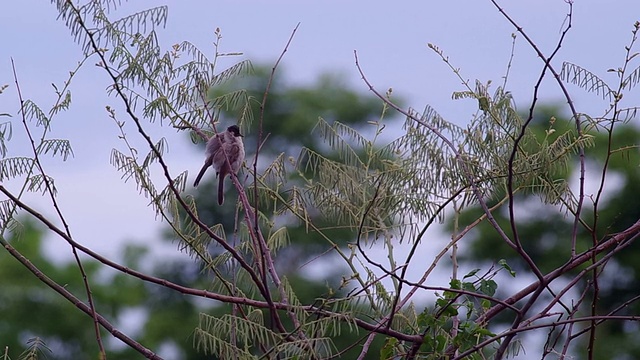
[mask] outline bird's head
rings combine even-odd
[[[240,130],[238,126],[236,125],[232,125],[227,128],[227,131],[231,133],[235,137],[243,137],[243,136],[240,132]]]

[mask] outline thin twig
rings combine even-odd
[[[525,327],[514,329],[510,329],[487,339],[473,346],[469,349],[452,358],[451,360],[460,360],[467,359],[468,356],[476,352],[490,344],[500,340],[505,337],[519,334],[538,329],[550,327],[556,327],[565,324],[585,322],[590,322],[593,320],[605,321],[610,320],[631,321],[635,322],[640,321],[640,316],[629,316],[611,315],[609,316],[588,316],[564,320],[554,321],[549,323],[537,324],[531,324]]]
[[[610,126],[606,129],[608,138],[607,141],[607,151],[601,171],[601,177],[600,182],[593,204],[593,222],[591,235],[592,239],[592,246],[598,245],[598,230],[599,208],[601,197],[604,191],[606,178],[612,154],[613,136],[613,132],[619,116],[618,109],[622,97],[620,96],[625,86],[625,75],[632,57],[632,52],[633,46],[637,39],[637,35],[639,28],[636,26],[632,32],[632,38],[629,45],[626,46],[625,60],[618,73],[619,79],[618,88],[615,94],[611,109],[613,116],[610,122]],[[600,289],[598,277],[598,269],[594,267],[593,274],[593,291],[591,305],[591,316],[597,316],[597,306],[600,293]],[[590,325],[590,330],[588,350],[588,355],[589,359],[593,359],[595,355],[596,323],[594,320]],[[592,260],[594,264],[597,260],[595,255]]]
[[[256,151],[253,164],[254,180],[254,184],[253,189],[254,193],[253,224],[254,232],[261,235],[259,237],[260,250],[264,259],[263,263],[269,268],[269,272],[275,284],[279,290],[281,298],[284,302],[288,301],[287,296],[283,288],[278,274],[275,268],[275,264],[271,256],[270,250],[264,240],[259,226],[258,211],[259,198],[258,194],[257,177],[257,173],[258,160],[260,151]],[[258,135],[256,139],[256,149],[260,149],[263,144],[263,125],[266,105],[271,86],[277,70],[280,63],[288,49],[295,35],[300,23],[298,23],[293,30],[283,50],[272,68],[263,96],[260,106],[260,113],[258,125]],[[301,328],[299,320],[292,311],[289,314],[293,323],[296,328]],[[299,334],[304,338],[304,334],[301,330]]]
[[[490,0],[497,9],[516,29],[520,33],[542,61],[545,63],[545,67],[551,72],[569,107],[574,120],[578,137],[581,137],[583,133],[580,118],[568,90],[562,80],[559,73],[556,71],[554,66],[548,62],[546,57],[539,48],[518,23],[513,20],[495,0]],[[575,256],[578,227],[580,223],[580,218],[585,196],[585,191],[584,187],[586,167],[585,166],[585,154],[583,146],[579,146],[578,151],[580,166],[579,191],[577,209],[576,207],[574,222],[572,232],[572,256]],[[564,0],[570,7],[569,15],[572,13],[572,8],[573,0]],[[569,25],[564,31],[568,31]]]

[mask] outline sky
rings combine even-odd
[[[289,83],[297,85],[311,84],[322,72],[337,72],[354,88],[366,93],[368,89],[360,78],[354,63],[354,50],[369,81],[382,92],[391,87],[409,106],[420,109],[429,104],[446,119],[462,126],[469,122],[478,107],[472,100],[451,100],[451,92],[465,90],[447,65],[426,45],[432,43],[439,47],[467,80],[493,81],[494,87],[502,83],[511,53],[513,27],[488,0],[404,1],[271,1],[243,0],[229,1],[173,1],[126,2],[117,13],[125,15],[152,6],[169,5],[169,16],[166,28],[160,31],[161,43],[167,48],[186,39],[211,55],[214,29],[220,28],[223,36],[221,51],[242,52],[242,56],[222,60],[220,69],[242,59],[271,66],[281,52],[296,25],[300,25],[280,68]],[[55,179],[59,192],[58,199],[76,240],[107,256],[117,258],[122,245],[131,242],[146,244],[163,254],[176,253],[176,246],[159,241],[164,225],[155,216],[146,199],[138,195],[133,182],[125,183],[109,161],[112,148],[124,150],[115,125],[107,116],[104,107],[119,101],[106,95],[107,78],[90,64],[74,78],[72,109],[59,115],[51,136],[71,139],[74,157],[65,162],[58,159],[44,159],[47,170]],[[0,6],[0,85],[11,85],[0,96],[0,113],[12,113],[13,135],[8,156],[28,155],[29,148],[17,113],[19,106],[11,65],[14,60],[22,94],[46,109],[55,101],[51,83],[60,85],[81,57],[81,51],[57,16],[55,7],[47,2],[33,0],[5,1]],[[610,81],[615,81],[614,75],[605,70],[620,66],[624,58],[624,47],[629,43],[634,22],[640,20],[640,2],[636,0],[574,0],[572,27],[554,62],[558,70],[564,60],[577,64]],[[546,55],[553,50],[567,21],[568,5],[564,0],[498,1]],[[542,69],[542,62],[518,33],[507,87],[520,107],[526,108],[532,97],[532,88]],[[170,145],[166,159],[174,175],[186,170],[193,177],[203,162],[201,149],[190,143],[183,134],[158,126],[150,126],[154,137],[166,136]],[[609,105],[597,96],[568,84],[579,112],[598,114]],[[543,82],[541,101],[563,105],[565,101],[551,77]],[[43,214],[51,217],[54,213],[49,198],[30,193],[25,200]],[[69,258],[68,246],[60,239],[52,238],[46,242],[53,259]],[[19,182],[9,181],[4,185],[17,192]],[[127,128],[128,134],[135,138],[133,128]]]

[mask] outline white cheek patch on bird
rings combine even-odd
[[[197,187],[206,171],[211,167],[215,169],[218,176],[218,202],[221,206],[224,200],[223,187],[225,177],[230,173],[237,174],[244,160],[245,154],[242,138],[243,137],[237,125],[233,125],[228,127],[225,132],[216,134],[209,139],[206,146],[205,161],[194,182],[194,187]]]

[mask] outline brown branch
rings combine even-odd
[[[495,336],[489,338],[481,342],[467,350],[452,358],[452,360],[461,360],[465,359],[470,355],[476,352],[490,344],[507,336],[510,336],[537,329],[551,327],[556,327],[565,324],[584,322],[589,322],[595,320],[606,321],[610,320],[631,321],[640,321],[640,316],[618,316],[614,315],[612,316],[588,316],[564,320],[554,321],[549,323],[526,325],[528,326],[515,329],[511,329]]]
[[[613,131],[619,115],[618,111],[619,103],[622,98],[621,94],[624,88],[625,76],[632,55],[631,51],[637,38],[638,27],[636,26],[632,32],[632,38],[630,44],[626,47],[625,61],[622,67],[619,71],[619,81],[618,88],[615,94],[613,105],[611,109],[613,116],[611,120],[609,128],[606,129],[608,138],[607,141],[607,151],[602,168],[600,182],[593,205],[592,245],[596,246],[598,242],[598,237],[597,233],[598,227],[599,211],[600,200],[604,190],[606,176],[608,172],[612,153],[613,137]],[[598,269],[594,267],[593,274],[593,293],[591,305],[591,316],[597,315],[597,306],[600,290],[598,278]],[[592,321],[590,325],[590,332],[588,349],[589,359],[593,359],[596,334],[596,322]],[[596,262],[595,255],[591,261]]]
[[[259,249],[264,260],[263,265],[265,265],[265,261],[272,279],[279,290],[281,298],[284,302],[288,302],[287,296],[282,286],[281,281],[275,267],[275,264],[272,258],[270,250],[267,245],[259,226],[258,207],[259,202],[257,180],[257,170],[259,154],[263,144],[263,126],[266,103],[276,71],[280,63],[288,49],[296,33],[300,23],[298,23],[293,30],[283,50],[272,68],[263,96],[260,106],[260,113],[258,125],[258,135],[256,139],[256,151],[253,164],[254,182],[253,190],[254,194],[253,223],[254,234],[258,234]],[[289,315],[293,323],[296,328],[301,328],[299,321],[294,313],[290,311]],[[248,199],[243,199],[244,203],[245,209],[250,209]],[[304,338],[304,334],[301,330],[298,334]],[[238,187],[238,191],[242,190]]]
[[[536,53],[539,58],[545,63],[545,67],[551,72],[563,95],[570,109],[573,118],[576,124],[576,129],[578,137],[582,136],[582,129],[579,115],[572,99],[558,72],[556,71],[554,66],[547,61],[547,58],[540,49],[517,22],[510,17],[495,0],[490,0],[500,13],[504,16],[507,21],[511,23],[527,42]],[[584,188],[585,174],[586,170],[585,165],[585,156],[584,149],[581,145],[578,150],[580,161],[580,171],[579,188],[578,205],[576,210],[572,233],[572,256],[575,255],[578,227],[580,220],[581,208],[582,210],[585,195]],[[572,8],[573,0],[564,0],[570,7],[570,13]]]
[[[544,276],[543,281],[548,283],[560,276],[590,260],[593,254],[599,254],[615,246],[634,239],[640,232],[640,218],[635,223],[625,230],[600,243],[594,248],[587,250],[568,261],[567,263]],[[507,304],[514,304],[530,294],[541,285],[539,280],[532,283],[504,301]],[[483,323],[488,321],[504,309],[504,304],[497,304],[491,308],[482,316],[476,322]]]
[[[520,141],[524,138],[528,126],[534,118],[534,110],[537,104],[539,88],[544,78],[552,60],[560,49],[567,33],[571,27],[572,8],[571,7],[568,15],[569,21],[567,26],[563,31],[552,54],[548,58],[540,53],[544,61],[544,66],[538,79],[534,87],[533,99],[529,111],[528,117],[515,140],[508,162],[507,190],[509,202],[508,206],[509,216],[509,221],[513,235],[513,240],[517,247],[517,251],[540,281],[540,285],[545,287],[549,284],[543,281],[543,275],[535,263],[526,252],[521,244],[515,219],[513,179],[514,181],[514,163]],[[541,288],[532,295],[524,306],[517,314],[511,326],[513,328],[517,328],[528,311],[536,302],[543,289]],[[501,359],[515,335],[510,335],[502,342],[496,354],[497,359]],[[578,210],[576,217],[580,218],[580,213]],[[522,28],[517,29],[524,34]],[[491,1],[495,4],[495,1]]]

